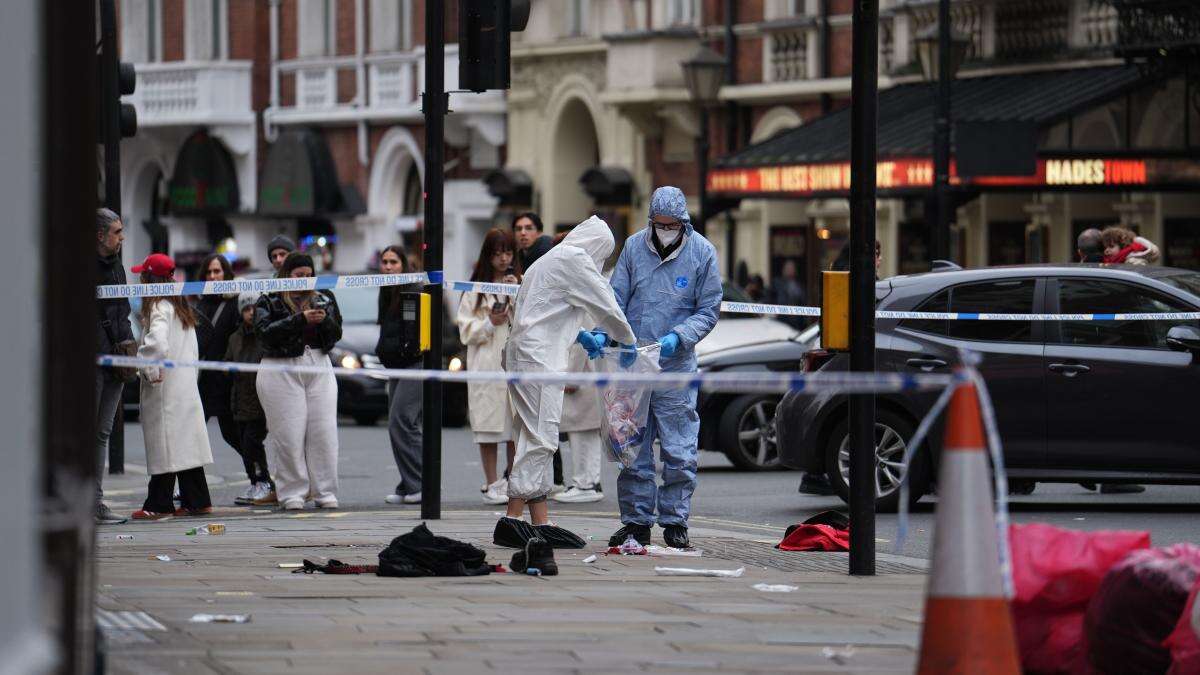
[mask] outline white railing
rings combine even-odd
[[[246,61],[225,61],[221,62],[183,62],[135,64],[137,83],[135,92],[128,99],[137,109],[140,125],[184,124],[238,120],[253,115],[251,103],[251,63]]]
[[[768,81],[778,82],[808,79],[808,29],[802,27],[772,33],[767,40],[767,51],[768,64],[767,75]]]
[[[407,53],[368,58],[368,99],[370,107],[381,108],[406,108],[416,103],[418,99],[417,73],[418,64],[422,62],[415,53]]]

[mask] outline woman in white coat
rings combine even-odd
[[[475,443],[479,444],[484,474],[483,501],[489,504],[507,504],[507,479],[497,477],[498,444],[507,444],[507,464],[511,468],[515,452],[512,435],[512,416],[508,398],[507,386],[503,383],[469,382],[468,387],[469,418]],[[514,306],[509,296],[468,292],[461,297],[456,319],[461,341],[467,346],[467,367],[474,371],[503,371],[503,350],[508,337]],[[520,279],[514,258],[515,240],[509,231],[493,228],[486,235],[471,278],[475,282],[518,284]]]
[[[148,494],[142,509],[132,514],[136,520],[154,520],[173,515],[201,515],[213,511],[203,467],[213,462],[198,386],[198,371],[193,368],[170,368],[148,367],[140,370],[140,409],[149,478]],[[145,297],[142,306],[142,323],[145,329],[138,351],[138,357],[148,359],[197,360],[196,315],[184,297]],[[131,270],[141,275],[141,283],[173,283],[174,261],[164,254],[152,254]],[[182,507],[175,512],[172,497],[178,480]]]

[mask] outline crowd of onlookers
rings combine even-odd
[[[241,505],[275,505],[284,510],[302,509],[309,501],[318,508],[338,508],[337,382],[333,374],[280,368],[249,372],[146,367],[98,369],[96,389],[97,519],[101,522],[123,522],[103,501],[101,477],[116,411],[124,386],[138,386],[149,481],[147,499],[131,517],[140,520],[209,513],[213,508],[203,468],[213,460],[206,422],[215,417],[221,438],[241,456],[249,486],[233,501]],[[341,337],[341,318],[336,297],[327,290],[257,294],[145,297],[136,317],[127,298],[99,300],[99,353],[156,359],[220,361],[282,366],[331,366],[329,353]],[[504,446],[507,467],[514,461],[512,413],[505,384],[472,383],[468,386],[469,415],[474,441],[479,445],[484,471],[482,499],[489,504],[507,503],[507,469],[499,474],[499,448]],[[571,503],[601,500],[599,420],[594,390],[567,389],[562,434],[576,454],[571,486],[564,485],[561,455],[554,462],[555,499]],[[422,447],[422,386],[419,381],[394,379],[387,382],[389,441],[401,480],[384,500],[390,504],[415,504],[421,501]],[[511,231],[497,228],[488,231],[471,277],[472,281],[519,284],[524,270],[557,243],[546,234],[536,213],[523,213],[515,219]],[[511,296],[464,292],[455,318],[472,370],[503,370],[503,352],[514,310]],[[401,297],[416,288],[388,286],[379,289],[377,357],[384,368],[420,368],[422,356],[402,348]],[[97,210],[98,285],[128,284],[121,258],[124,226],[117,213]],[[269,241],[267,255],[277,277],[312,277],[315,273],[314,260],[283,235]],[[177,271],[173,258],[156,252],[132,268],[135,283],[175,282]],[[227,257],[213,252],[199,267],[203,281],[234,280],[234,271]],[[381,273],[404,274],[412,266],[402,246],[387,246],[378,256]],[[135,341],[132,320],[142,326],[141,339]]]

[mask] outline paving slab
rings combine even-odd
[[[167,630],[106,629],[110,673],[389,673],[572,673],[911,672],[919,636],[926,566],[924,561],[893,556],[879,562],[880,576],[867,579],[846,576],[844,555],[782,553],[757,535],[709,522],[692,530],[692,541],[705,552],[698,558],[602,555],[612,518],[583,513],[559,515],[556,522],[590,540],[586,551],[557,551],[560,576],[539,578],[510,574],[465,578],[390,578],[295,573],[279,565],[335,558],[350,564],[376,563],[376,555],[391,539],[421,522],[411,512],[251,513],[229,509],[208,520],[182,519],[104,527],[100,530],[97,605],[112,612],[143,612]],[[436,533],[470,542],[487,551],[489,562],[508,564],[513,550],[495,547],[490,540],[496,515],[483,509],[447,512],[430,526]],[[668,577],[655,573],[655,566],[744,570],[742,578]],[[225,536],[187,536],[186,529],[209,520],[226,524]],[[249,623],[192,623],[194,614],[246,614]],[[798,586],[792,593],[763,593],[751,587],[760,582]],[[850,656],[829,658],[826,647]],[[592,553],[600,554],[595,564],[581,562]],[[170,563],[153,558],[169,554]]]

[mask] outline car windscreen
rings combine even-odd
[[[343,323],[375,323],[378,317],[378,288],[357,288],[353,289],[338,289],[335,294],[342,317]]]
[[[1200,273],[1194,272],[1186,272],[1182,273],[1167,275],[1156,277],[1156,280],[1189,293],[1200,299]]]

